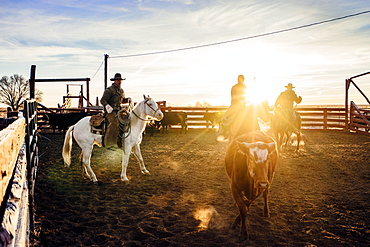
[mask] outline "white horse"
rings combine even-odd
[[[123,138],[122,147],[123,153],[121,179],[123,181],[128,181],[126,174],[130,153],[133,152],[139,163],[142,174],[149,174],[149,172],[146,168],[141,154],[140,145],[142,138],[142,134],[149,119],[161,120],[163,118],[163,114],[154,100],[148,96],[144,96],[144,100],[137,104],[129,114],[131,129]],[[90,117],[85,117],[74,125],[70,127],[66,133],[62,152],[63,160],[67,167],[71,162],[72,137],[72,133],[77,143],[82,150],[81,155],[81,161],[83,176],[85,172],[89,179],[94,183],[98,182],[96,176],[91,168],[90,161],[94,144],[102,147],[102,142],[103,136],[98,134],[91,134]]]

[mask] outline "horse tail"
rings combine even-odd
[[[66,166],[70,166],[71,162],[71,152],[73,140],[72,139],[72,133],[74,129],[74,125],[70,127],[69,128],[65,134],[65,138],[63,146],[62,155],[64,162]]]

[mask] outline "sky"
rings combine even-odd
[[[136,101],[142,101],[143,94],[152,96],[156,101],[166,101],[169,106],[192,106],[198,103],[216,106],[228,106],[230,102],[230,89],[237,81],[238,74],[244,75],[250,98],[263,97],[272,105],[288,83],[293,83],[296,93],[303,98],[302,105],[344,105],[345,79],[370,71],[370,13],[299,29],[253,38],[249,37],[297,27],[370,10],[370,0],[300,0],[161,0],[103,1],[93,0],[85,1],[63,0],[0,0],[0,77],[18,74],[29,80],[31,65],[36,65],[36,78],[90,78],[90,99],[93,104],[101,97],[104,89],[104,54],[108,54],[108,77],[112,78],[118,71],[126,79],[122,85],[126,95]],[[36,88],[44,92],[42,104],[55,108],[66,93],[66,83],[36,83]],[[353,80],[365,93],[370,95],[370,75]],[[366,103],[363,97],[351,86],[349,98],[359,104]],[[70,85],[71,95],[77,95],[81,87]],[[162,52],[162,51],[179,50],[175,52]]]

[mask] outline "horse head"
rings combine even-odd
[[[145,115],[150,117],[156,120],[160,121],[163,117],[164,115],[158,106],[158,104],[149,96],[143,95],[144,99],[143,103]]]

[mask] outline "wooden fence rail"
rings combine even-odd
[[[0,132],[0,170],[1,174],[0,189],[0,200],[1,204],[0,211],[0,246],[29,246],[29,235],[33,228],[33,207],[34,187],[38,163],[37,128],[37,112],[36,101],[33,99],[24,101],[23,117],[21,116],[13,123]]]
[[[353,102],[351,102],[350,109],[350,115],[349,130],[370,135],[370,110],[368,109],[364,109],[360,108]]]
[[[302,116],[302,129],[320,129],[324,130],[333,129],[346,129],[347,126],[346,121],[346,112],[344,107],[296,107],[295,110]],[[168,107],[160,105],[161,110],[165,112],[170,111],[174,112],[179,111],[185,112],[188,115],[187,122],[189,128],[208,128],[212,127],[212,123],[204,119],[205,114],[210,113],[224,113],[228,107]],[[95,113],[102,112],[102,107],[96,107],[72,108],[47,108],[48,111],[43,110],[38,113],[42,114],[45,112],[72,112],[85,111]],[[177,128],[182,126],[176,125],[172,127]],[[271,114],[274,108],[270,108],[270,112]]]
[[[294,109],[301,115],[302,119],[302,129],[321,129],[325,130],[330,129],[346,129],[346,112],[344,107],[298,107]],[[161,107],[162,111],[182,111],[188,113],[188,128],[207,128],[211,126],[211,123],[207,122],[204,118],[205,113],[219,112],[224,113],[227,109],[227,107]],[[271,114],[274,108],[270,108]]]

